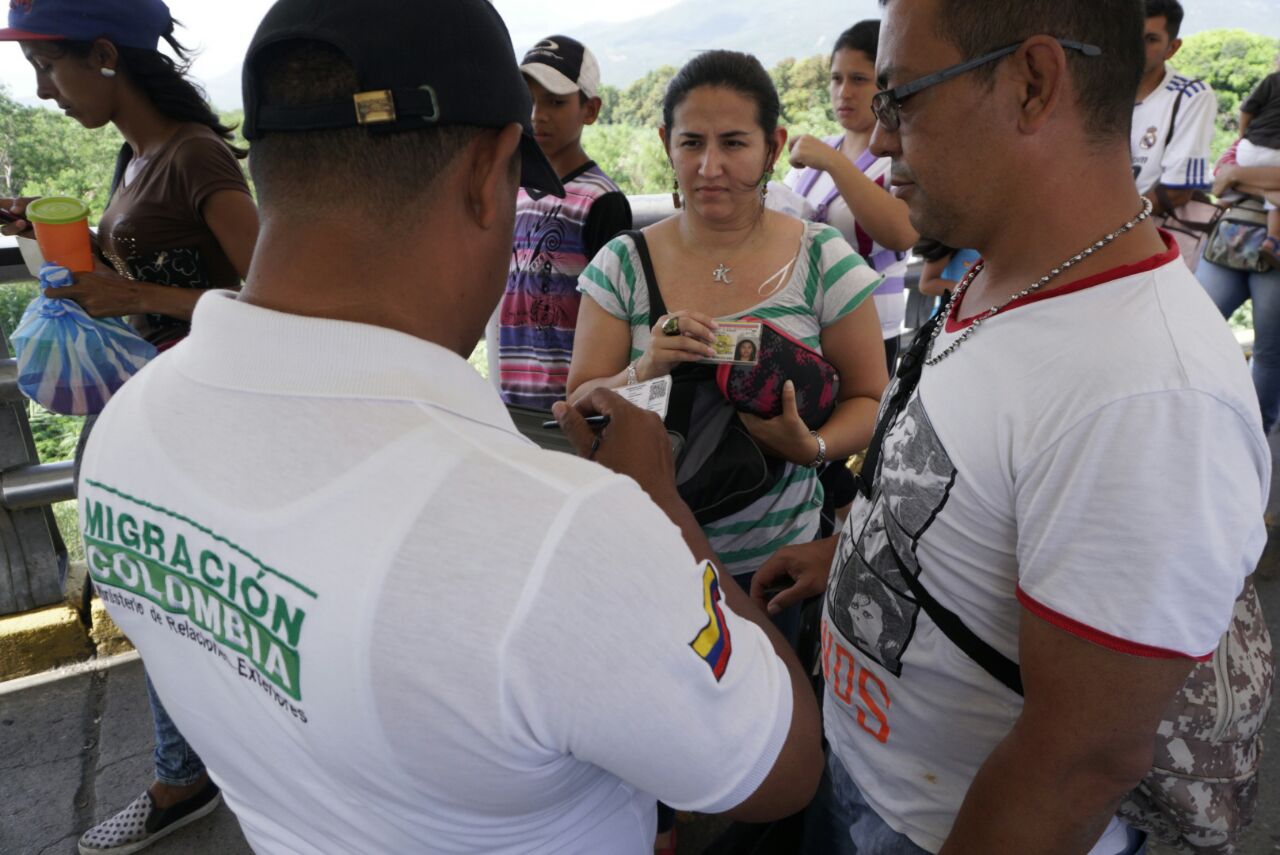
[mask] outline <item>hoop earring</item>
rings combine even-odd
[[[678,179],[678,177],[673,176],[672,202],[674,208],[678,210],[683,207]]]
[[[103,77],[108,79],[116,77],[117,71],[114,69],[107,67],[103,67],[100,69],[100,73]]]

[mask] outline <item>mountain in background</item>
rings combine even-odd
[[[241,68],[237,67],[222,74],[202,82],[209,100],[220,111],[239,110],[242,106],[241,77]]]
[[[828,52],[839,33],[861,19],[877,17],[880,10],[877,0],[808,0],[804,4],[782,5],[773,0],[737,0],[733,3],[709,3],[704,0],[686,0],[654,15],[621,24],[586,24],[570,34],[589,46],[600,60],[604,82],[621,88],[661,65],[680,66],[703,50],[721,48],[754,53],[767,68],[787,57],[801,58]],[[530,44],[545,33],[529,38]]]
[[[729,5],[703,0],[686,0],[655,14],[625,23],[588,23],[569,32],[592,48],[600,60],[604,82],[621,88],[661,65],[679,66],[704,49],[725,48],[753,52],[767,68],[788,57],[801,58],[828,52],[837,35],[856,21],[880,16],[879,0],[812,0],[783,7],[775,0],[739,0]],[[1238,28],[1280,39],[1280,0],[1182,0],[1187,11],[1182,33],[1189,34],[1210,29]],[[240,69],[236,68],[204,82],[211,101],[221,109],[237,109],[240,105]],[[512,33],[517,55],[549,33],[519,31]]]
[[[622,87],[662,64],[679,66],[704,49],[725,48],[754,53],[767,68],[788,57],[801,58],[828,52],[839,33],[861,19],[880,17],[882,10],[877,0],[813,0],[783,7],[774,0],[737,0],[732,4],[709,3],[704,0],[686,0],[652,16],[620,24],[587,24],[571,34],[590,46],[600,59],[605,83]],[[1183,35],[1210,29],[1238,28],[1280,39],[1280,0],[1184,0],[1185,15]],[[524,39],[531,44],[546,33],[539,33]],[[517,34],[517,54],[522,42]]]

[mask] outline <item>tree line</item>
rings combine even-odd
[[[629,193],[657,193],[671,190],[671,172],[657,137],[663,95],[677,68],[663,65],[624,88],[602,87],[603,105],[598,123],[584,131],[584,145],[589,154]],[[1280,40],[1239,30],[1212,30],[1188,36],[1171,64],[1184,75],[1205,80],[1218,95],[1219,113],[1213,152],[1215,160],[1238,135],[1238,108],[1264,76],[1275,70]],[[785,59],[769,70],[781,100],[782,122],[793,136],[802,133],[829,135],[839,132],[831,110],[827,91],[829,56],[817,55],[801,59]],[[779,164],[778,177],[789,169],[785,158]]]
[[[97,218],[105,206],[116,155],[122,141],[112,126],[90,131],[54,111],[21,105],[0,89],[0,195],[62,194],[81,197]],[[584,145],[592,157],[629,193],[662,193],[671,189],[671,173],[657,136],[663,95],[677,68],[663,65],[625,87],[603,86],[600,121],[584,130]],[[1215,157],[1235,138],[1239,105],[1265,75],[1274,70],[1280,41],[1241,30],[1214,30],[1189,36],[1172,64],[1184,74],[1207,81],[1217,94],[1219,105],[1218,133],[1214,145]],[[816,55],[803,59],[783,59],[769,71],[781,98],[782,122],[793,135],[801,133],[831,134],[837,131],[827,94],[828,56]],[[223,116],[224,121],[235,123],[241,116],[234,112]],[[789,168],[784,158],[779,165],[779,178]]]

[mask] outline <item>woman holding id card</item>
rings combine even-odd
[[[682,379],[702,370],[702,387],[732,405],[734,424],[745,426],[747,452],[771,460],[770,487],[721,517],[714,506],[701,507],[680,487],[725,567],[742,583],[781,545],[811,541],[818,533],[822,495],[815,468],[827,459],[843,459],[865,447],[872,436],[879,397],[888,382],[873,295],[880,278],[834,229],[765,209],[764,190],[788,134],[778,126],[779,100],[768,74],[754,57],[730,51],[710,51],[689,62],[674,78],[665,95],[661,134],[683,203],[676,214],[639,232],[624,233],[605,246],[578,280],[583,299],[568,386],[571,401],[602,385],[616,389],[672,373],[678,390]],[[713,418],[688,426],[687,444],[696,444],[698,431],[724,430]],[[679,402],[673,392],[669,431]]]

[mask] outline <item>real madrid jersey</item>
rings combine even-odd
[[[1158,183],[1173,188],[1207,189],[1211,184],[1209,162],[1217,105],[1216,96],[1204,81],[1190,79],[1169,68],[1161,84],[1145,99],[1135,105],[1131,133],[1131,152],[1134,175],[1140,194],[1150,193]]]

